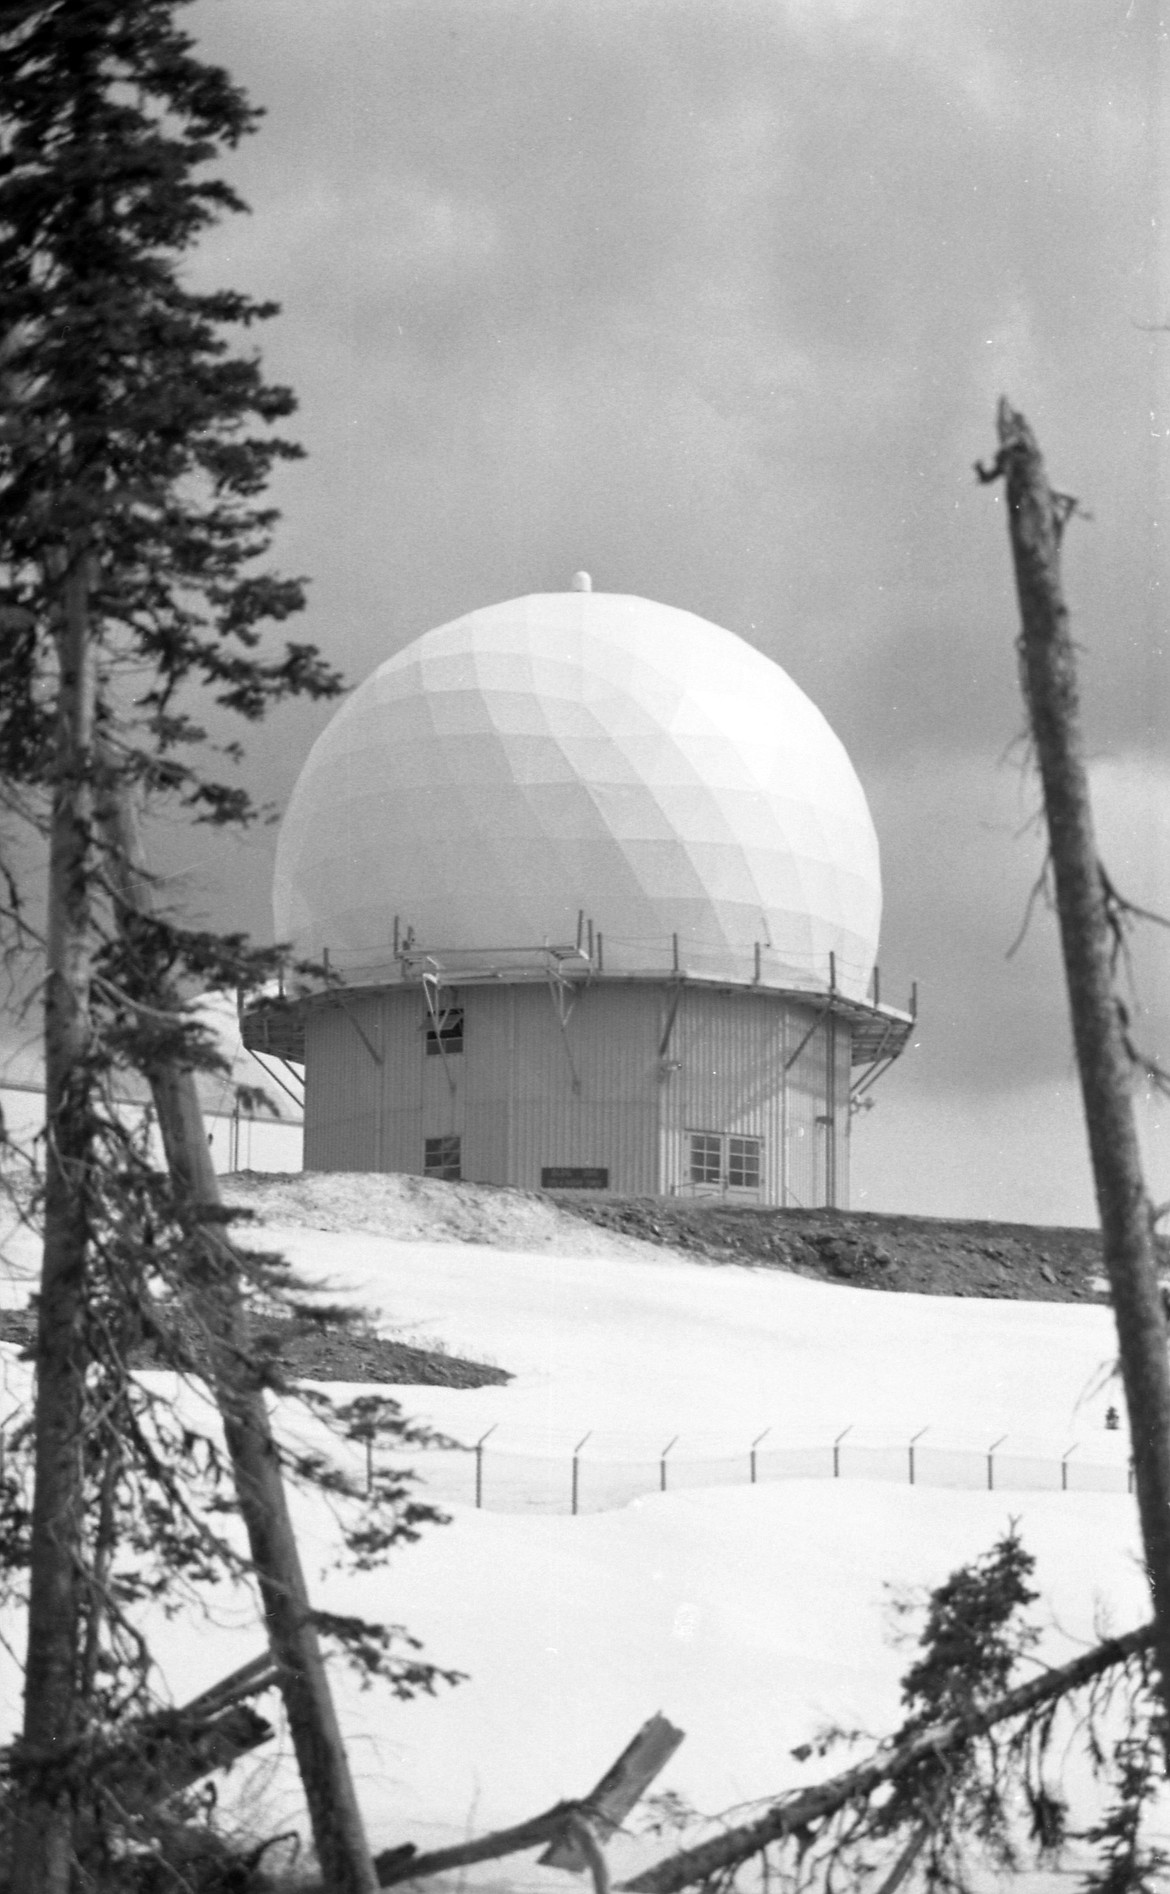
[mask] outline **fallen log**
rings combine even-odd
[[[571,1816],[584,1812],[582,1803],[566,1801],[525,1822],[446,1849],[419,1855],[412,1843],[384,1851],[373,1859],[380,1887],[388,1887],[402,1881],[419,1879],[448,1870],[523,1851],[556,1839],[563,1834]]]
[[[1098,1677],[1154,1646],[1155,1628],[1149,1623],[1121,1637],[1107,1640],[1064,1666],[1047,1671],[983,1707],[916,1731],[912,1736],[881,1749],[864,1762],[823,1783],[787,1793],[752,1822],[726,1829],[710,1840],[667,1857],[619,1886],[627,1894],[669,1894],[734,1869],[775,1842],[806,1831],[850,1804],[858,1803],[927,1759],[936,1759],[1005,1720],[1020,1716],[1094,1681]]]

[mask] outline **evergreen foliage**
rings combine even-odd
[[[1154,1682],[1152,1625],[1102,1643],[1063,1666],[1019,1677],[1039,1636],[1027,1613],[1038,1597],[1029,1584],[1034,1564],[1013,1526],[988,1553],[954,1572],[925,1598],[895,1600],[896,1620],[921,1619],[914,1656],[901,1681],[905,1720],[870,1752],[829,1779],[792,1789],[731,1824],[725,1815],[706,1837],[686,1844],[625,1884],[632,1894],[677,1894],[689,1886],[733,1894],[760,1889],[778,1894],[894,1894],[905,1886],[940,1894],[967,1894],[1038,1867],[1069,1873],[1074,1846],[1081,1894],[1152,1894],[1166,1885],[1170,1863],[1159,1831],[1165,1815],[1165,1747],[1160,1701]],[[1079,1752],[1110,1799],[1099,1819],[1081,1832],[1071,1829],[1061,1776]],[[801,1762],[858,1744],[863,1733],[831,1729],[792,1752]],[[662,1796],[666,1817],[651,1824],[660,1830],[692,1828],[703,1818]]]
[[[0,332],[4,394],[0,456],[0,553],[5,633],[0,668],[0,773],[8,783],[51,787],[54,755],[54,666],[50,628],[61,607],[63,565],[85,553],[91,562],[90,629],[101,653],[101,722],[122,771],[215,821],[246,819],[252,811],[240,785],[207,777],[203,733],[186,699],[186,685],[208,685],[217,703],[253,720],[283,697],[335,695],[340,681],[311,645],[290,643],[272,656],[259,651],[260,627],[295,614],[304,603],[303,583],[254,566],[268,552],[277,514],[260,500],[274,465],[302,451],[272,428],[296,406],[290,389],[265,382],[257,354],[233,352],[228,335],[274,316],[277,306],[230,291],[199,293],[183,285],[182,256],[220,215],[246,208],[226,182],[207,173],[208,161],[255,129],[259,115],[226,73],[199,60],[175,20],[176,0],[61,0],[49,3],[0,6],[3,126],[0,154]]]
[[[249,333],[278,310],[235,291],[192,289],[184,260],[213,223],[246,207],[211,165],[256,128],[260,115],[225,71],[201,59],[177,19],[187,0],[0,0],[0,938],[14,988],[30,961],[46,1005],[47,1131],[40,1152],[0,1152],[22,1213],[45,1224],[35,1420],[10,1439],[0,1476],[0,1600],[31,1595],[26,1732],[11,1758],[12,1779],[44,1816],[39,1867],[18,1856],[15,1885],[62,1889],[76,1872],[101,1879],[78,1837],[143,1832],[103,1791],[95,1761],[159,1691],[144,1627],[146,1609],[191,1610],[207,1584],[248,1575],[217,1421],[192,1419],[208,1353],[192,1285],[208,1290],[207,1219],[158,1168],[147,1131],[120,1104],[128,1076],[176,1067],[229,1073],[191,999],[205,991],[256,988],[275,971],[276,954],[126,896],[133,869],[103,813],[127,804],[215,826],[249,824],[258,812],[237,773],[240,743],[210,740],[201,703],[253,723],[287,698],[331,699],[343,683],[311,643],[266,641],[304,606],[304,584],[267,566],[278,513],[263,497],[273,470],[302,451],[278,430],[296,406],[290,389],[266,381]],[[358,1563],[382,1558],[440,1515],[412,1494],[409,1474],[379,1465],[369,1493],[356,1451],[349,1471],[325,1451],[284,1455],[289,1475],[325,1489],[346,1512]],[[238,1298],[244,1317],[239,1375],[290,1396],[278,1362],[248,1338],[248,1319],[298,1295],[282,1259],[234,1244],[210,1293]],[[400,1629],[331,1616],[320,1627],[404,1697],[446,1678]],[[421,1449],[430,1437],[388,1401],[334,1421],[340,1437]],[[191,1385],[176,1403],[145,1387],[129,1365],[143,1344]],[[20,854],[21,829],[49,848],[48,929]]]
[[[889,1794],[868,1812],[868,1836],[918,1837],[922,1849],[916,1858],[922,1884],[934,1894],[972,1894],[990,1866],[999,1873],[1016,1873],[1031,1865],[1059,1866],[1071,1842],[1088,1843],[1097,1858],[1082,1880],[1084,1894],[1151,1894],[1168,1862],[1162,1848],[1147,1841],[1146,1828],[1166,1763],[1159,1733],[1161,1715],[1146,1653],[1092,1688],[1074,1720],[1071,1703],[1058,1695],[1037,1711],[993,1725],[964,1744],[899,1774]],[[1039,1597],[1029,1582],[1036,1566],[1013,1525],[988,1553],[959,1568],[929,1594],[918,1642],[919,1654],[901,1679],[906,1719],[889,1740],[894,1747],[955,1717],[994,1710],[1019,1680],[1019,1668],[1039,1642],[1039,1630],[1027,1614]],[[1069,1751],[1054,1759],[1055,1738],[1062,1727],[1064,1741],[1082,1745],[1097,1777],[1112,1784],[1113,1800],[1100,1822],[1079,1833],[1070,1830],[1060,1774]]]
[[[1022,1546],[1014,1527],[986,1555],[955,1571],[930,1594],[919,1639],[920,1654],[903,1676],[901,1694],[907,1715],[892,1739],[897,1744],[944,1720],[985,1708],[1009,1689],[1019,1660],[1038,1640],[1038,1632],[1022,1615],[1038,1596],[1028,1585],[1036,1561]],[[878,1832],[895,1833],[914,1823],[926,1823],[929,1843],[929,1877],[936,1886],[962,1885],[955,1863],[975,1839],[1005,1868],[1016,1864],[1012,1816],[1004,1797],[1002,1749],[990,1738],[955,1757],[925,1760],[899,1778],[876,1823]],[[1056,1803],[1038,1783],[1029,1782],[1031,1795]]]

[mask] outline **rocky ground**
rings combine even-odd
[[[1100,1240],[1097,1230],[821,1210],[776,1209],[718,1199],[621,1197],[577,1191],[542,1193],[397,1175],[326,1174],[268,1175],[244,1173],[226,1182],[231,1200],[275,1225],[362,1230],[409,1239],[488,1243],[504,1249],[547,1249],[567,1254],[612,1253],[615,1240],[637,1252],[645,1245],[672,1247],[705,1262],[783,1268],[806,1276],[884,1291],[1033,1300],[1100,1300],[1105,1295]],[[1159,1239],[1163,1263],[1170,1274],[1170,1241]]]
[[[1100,1235],[1096,1230],[820,1210],[773,1209],[714,1200],[618,1199],[561,1193],[556,1202],[572,1215],[626,1235],[687,1251],[707,1261],[781,1268],[824,1281],[838,1281],[869,1289],[918,1294],[1057,1301],[1104,1300],[1105,1294]],[[1158,1239],[1162,1264],[1170,1272],[1170,1240]]]
[[[469,1387],[508,1382],[508,1371],[434,1349],[423,1349],[379,1336],[361,1324],[321,1323],[312,1320],[266,1316],[253,1324],[253,1341],[258,1355],[279,1363],[281,1374],[288,1379],[339,1383],[435,1385]],[[35,1314],[29,1310],[0,1310],[0,1340],[18,1346],[25,1358],[31,1358],[35,1336]],[[162,1359],[157,1349],[142,1347],[131,1353],[131,1365],[139,1370],[174,1365]],[[187,1330],[183,1339],[191,1360],[204,1365],[204,1352]]]

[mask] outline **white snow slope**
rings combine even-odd
[[[499,1363],[516,1377],[507,1387],[391,1389],[408,1411],[467,1441],[496,1426],[490,1447],[562,1456],[590,1429],[589,1454],[650,1459],[677,1433],[670,1460],[744,1449],[742,1484],[652,1493],[618,1509],[575,1516],[451,1508],[452,1519],[373,1576],[337,1574],[326,1516],[302,1505],[307,1564],[319,1603],[408,1625],[435,1661],[468,1672],[468,1681],[429,1700],[400,1705],[379,1687],[363,1692],[336,1670],[340,1708],[374,1845],[411,1839],[427,1848],[532,1814],[560,1797],[586,1792],[648,1715],[661,1709],[688,1737],[659,1782],[710,1814],[815,1777],[834,1765],[796,1763],[788,1752],[831,1721],[881,1734],[898,1716],[897,1678],[909,1659],[890,1642],[889,1588],[927,1587],[992,1544],[1013,1518],[1037,1559],[1045,1661],[1060,1662],[1108,1627],[1124,1629],[1146,1616],[1133,1504],[1123,1493],[956,1491],[850,1477],[847,1449],[840,1478],[747,1482],[746,1444],[768,1427],[775,1443],[825,1441],[852,1424],[855,1438],[936,1441],[983,1452],[1002,1433],[1023,1452],[1059,1456],[1076,1440],[1085,1458],[1124,1460],[1125,1442],[1101,1427],[1113,1346],[1108,1313],[1094,1307],[922,1298],[820,1285],[770,1270],[707,1265],[561,1221],[514,1231],[515,1249],[344,1229],[346,1199],[333,1179],[317,1213],[299,1181],[293,1223],[268,1233],[303,1270],[363,1302],[385,1332]],[[224,1598],[214,1626],[184,1617],[156,1628],[171,1688],[181,1700],[255,1654],[262,1639],[248,1612]],[[295,1777],[287,1758],[263,1765],[249,1790],[272,1816],[296,1807]],[[427,1218],[414,1190],[411,1221],[369,1211],[384,1180],[350,1180],[350,1220],[416,1230]],[[512,1886],[567,1883],[527,1858],[485,1873]],[[7,1350],[3,1411],[24,1391],[27,1372]]]

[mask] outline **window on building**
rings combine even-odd
[[[759,1191],[762,1181],[762,1140],[755,1137],[705,1132],[690,1132],[688,1136],[688,1165],[689,1183],[693,1188]]]
[[[424,1175],[448,1181],[461,1181],[461,1139],[457,1134],[424,1139]]]
[[[706,1133],[690,1133],[690,1180],[692,1184],[711,1185],[718,1186],[722,1181],[722,1140],[719,1135]]]
[[[727,1141],[727,1182],[729,1188],[759,1189],[761,1180],[761,1140],[754,1138],[731,1135]]]
[[[441,1010],[434,1016],[428,1014],[425,1042],[427,1056],[449,1055],[462,1052],[464,1015],[462,1007],[449,1007]]]

